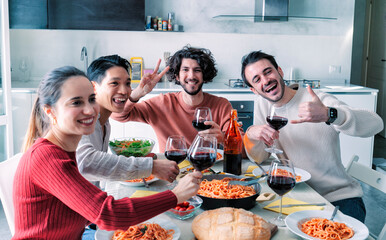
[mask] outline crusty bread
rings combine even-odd
[[[243,209],[240,209],[228,207],[224,207],[213,210],[206,211],[195,217],[192,223],[192,231],[198,240],[252,240],[256,239],[263,240],[269,240],[271,236],[270,228],[265,220],[259,216]]]

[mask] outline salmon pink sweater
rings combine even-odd
[[[107,230],[126,229],[130,226],[137,224],[151,218],[177,205],[177,198],[171,191],[167,191],[147,197],[139,198],[125,198],[117,200],[105,193],[81,176],[78,170],[74,152],[67,152],[45,139],[41,138],[24,154],[20,161],[14,180],[14,190],[13,194],[15,211],[15,234],[13,239],[80,239],[85,228],[90,223],[96,223],[100,229]]]
[[[113,113],[111,117],[115,120],[122,122],[133,121],[143,122],[152,126],[157,136],[159,144],[159,151],[164,153],[167,138],[172,135],[180,135],[184,136],[189,147],[197,134],[197,130],[192,125],[192,121],[194,117],[194,112],[197,107],[210,107],[213,121],[217,123],[220,127],[221,131],[225,133],[230,123],[230,115],[232,107],[229,101],[225,98],[212,95],[208,93],[204,93],[204,100],[199,105],[191,106],[184,102],[181,92],[174,92],[172,93],[160,94],[156,96],[138,103],[134,103],[130,102],[126,103],[125,110],[121,113]]]

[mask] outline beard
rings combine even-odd
[[[278,82],[278,87],[282,88],[281,89],[281,94],[278,99],[272,99],[267,96],[264,94],[260,94],[263,98],[271,102],[275,103],[279,101],[283,98],[285,90],[285,85],[284,81],[282,77],[280,77],[280,80]]]
[[[190,91],[184,86],[186,85],[182,85],[182,87],[186,93],[193,96],[194,95],[198,94],[201,90],[204,83],[202,82],[203,83],[199,84],[196,90]]]

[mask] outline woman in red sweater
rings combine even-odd
[[[195,195],[199,187],[199,180],[202,176],[199,171],[184,177],[174,189],[162,192],[148,197],[116,200],[98,188],[82,177],[77,168],[75,153],[78,144],[83,134],[92,134],[99,112],[99,107],[96,103],[92,85],[83,72],[73,67],[62,67],[49,72],[39,85],[38,95],[32,112],[25,143],[30,148],[25,153],[20,161],[14,180],[15,234],[12,239],[81,239],[85,226],[91,223],[97,224],[100,229],[109,230],[124,229],[149,219],[171,208]]]

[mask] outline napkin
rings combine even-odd
[[[159,193],[156,191],[141,190],[137,190],[129,197],[134,198],[136,198],[149,196],[155,194]]]
[[[248,167],[246,171],[246,174],[248,174],[252,173],[255,168],[257,168],[257,166],[251,166],[253,165],[249,166]]]
[[[185,160],[178,164],[179,168],[181,169],[191,165],[189,161],[185,159]]]
[[[322,210],[325,208],[322,206],[295,206],[297,207],[292,207],[282,208],[282,213],[287,215],[292,213],[294,212],[308,210]],[[283,205],[288,204],[307,204],[307,202],[305,202],[290,198],[286,197],[283,197]],[[264,207],[264,209],[267,209],[276,212],[280,212],[280,207],[278,208],[270,208],[270,206],[276,206],[280,205],[280,199],[276,201],[275,201]]]

